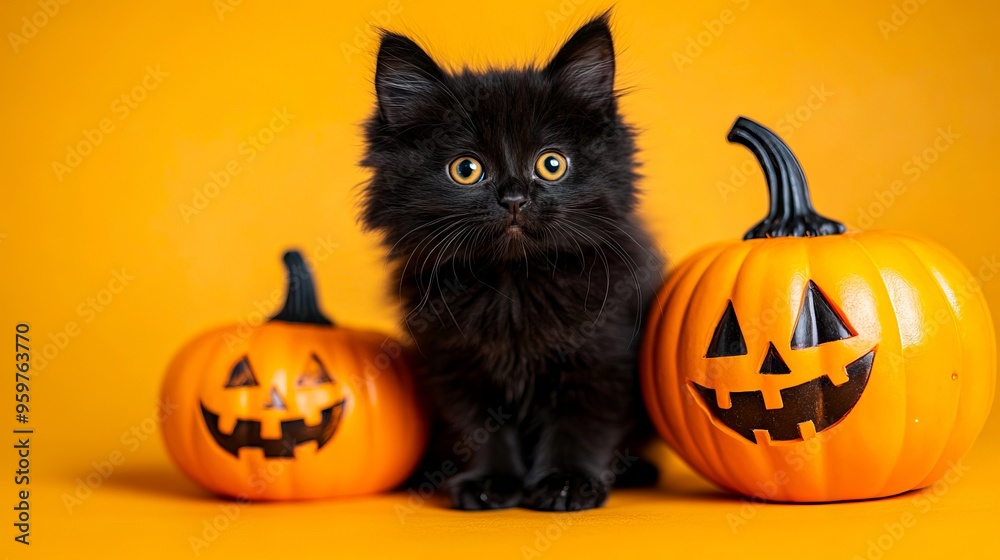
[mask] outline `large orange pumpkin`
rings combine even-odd
[[[426,440],[426,425],[418,407],[410,372],[401,356],[402,346],[383,335],[335,326],[318,308],[312,278],[299,252],[287,252],[283,258],[288,270],[288,289],[285,307],[269,321],[248,333],[235,324],[211,331],[190,342],[172,361],[162,388],[162,399],[177,408],[162,424],[166,445],[174,460],[188,476],[212,492],[244,499],[267,500],[319,498],[363,494],[389,489],[400,483],[418,462]]]
[[[948,251],[913,234],[881,231],[853,232],[813,211],[802,169],[790,150],[772,131],[741,117],[730,132],[729,140],[749,147],[763,167],[771,195],[770,213],[741,240],[705,248],[676,268],[656,299],[642,350],[642,379],[645,401],[659,432],[690,465],[720,486],[753,497],[781,501],[833,501],[887,496],[933,484],[960,460],[982,428],[993,399],[996,369],[995,332],[977,279]]]

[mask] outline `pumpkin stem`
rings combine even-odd
[[[318,325],[332,326],[333,322],[323,314],[319,307],[312,275],[300,252],[291,250],[284,253],[283,260],[287,273],[287,293],[284,308],[269,320]]]
[[[820,215],[813,209],[805,176],[800,164],[788,146],[771,130],[745,117],[738,117],[727,137],[729,142],[741,144],[752,152],[763,169],[769,189],[770,203],[768,215],[745,234],[744,239],[793,236],[798,237],[840,234],[847,230],[843,224]]]

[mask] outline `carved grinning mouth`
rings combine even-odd
[[[268,439],[261,436],[261,421],[238,419],[231,434],[224,434],[219,427],[219,416],[200,404],[205,423],[217,444],[231,454],[238,457],[239,450],[246,447],[263,449],[266,458],[294,457],[296,446],[312,441],[317,441],[317,450],[321,448],[332,438],[338,427],[342,417],[346,398],[321,411],[321,422],[315,426],[308,426],[303,419],[281,421],[281,437],[277,439]]]
[[[762,391],[730,392],[731,405],[726,409],[718,405],[716,390],[691,382],[693,392],[697,393],[709,413],[739,435],[753,443],[758,443],[754,430],[765,430],[772,441],[794,441],[804,439],[799,425],[811,422],[817,433],[836,424],[856,405],[866,387],[873,365],[875,349],[845,367],[849,380],[837,386],[825,375],[807,382],[780,390],[783,407],[776,409],[766,409]]]

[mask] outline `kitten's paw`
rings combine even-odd
[[[449,484],[449,493],[453,508],[463,510],[481,510],[502,509],[516,506],[521,501],[523,484],[520,478],[511,475],[491,474],[464,476],[460,475],[452,480]]]
[[[526,491],[526,495],[520,504],[526,508],[543,511],[573,511],[596,508],[601,506],[606,502],[608,495],[608,489],[606,485],[596,478],[581,473],[557,471],[546,476]]]

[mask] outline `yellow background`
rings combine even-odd
[[[2,98],[0,236],[1,325],[11,339],[16,322],[30,322],[36,358],[52,343],[44,370],[32,372],[32,546],[13,545],[14,455],[8,430],[0,454],[2,550],[12,557],[187,557],[194,554],[188,537],[208,538],[204,523],[222,526],[200,557],[376,556],[513,558],[598,553],[614,558],[639,548],[652,555],[865,556],[881,535],[885,558],[948,552],[966,556],[993,544],[997,515],[1000,428],[995,413],[966,462],[970,472],[940,490],[926,512],[920,494],[868,503],[817,506],[751,505],[716,491],[672,461],[661,490],[615,493],[605,510],[562,517],[521,511],[479,514],[451,513],[436,500],[400,520],[395,508],[408,503],[405,494],[327,503],[233,506],[236,512],[201,492],[170,465],[152,420],[160,378],[172,353],[197,332],[220,323],[256,320],[276,304],[283,278],[279,257],[283,247],[299,246],[313,259],[324,307],[343,323],[394,331],[396,314],[379,248],[356,224],[357,186],[364,181],[359,124],[373,108],[374,24],[414,35],[438,60],[453,66],[522,63],[546,58],[580,24],[610,4],[591,0],[268,2],[261,0],[182,0],[171,2],[69,2],[48,18],[36,0],[7,0],[0,9]],[[748,115],[782,132],[806,167],[818,209],[853,226],[910,229],[942,242],[976,272],[1000,253],[996,159],[999,132],[997,4],[906,0],[795,3],[759,0],[668,2],[618,0],[614,14],[624,112],[640,129],[645,193],[642,212],[671,258],[680,258],[704,243],[739,236],[765,212],[765,187],[758,171],[745,150],[723,141],[734,116]],[[52,169],[102,124],[109,131],[70,172]],[[89,475],[101,483],[70,512],[62,499]],[[2,425],[13,427],[13,375],[0,388]],[[1000,286],[987,266],[980,275],[995,316],[1000,316]],[[252,134],[272,141],[249,162],[241,145]],[[238,167],[223,190],[205,192],[211,177],[224,175],[232,159]],[[272,138],[267,131],[274,110],[294,115]],[[198,213],[184,217],[183,205],[195,205],[198,191],[207,196]],[[907,513],[915,522],[893,537],[891,528]],[[122,459],[105,477],[101,463]],[[43,22],[33,34],[22,18]],[[121,290],[114,273],[132,277]]]

